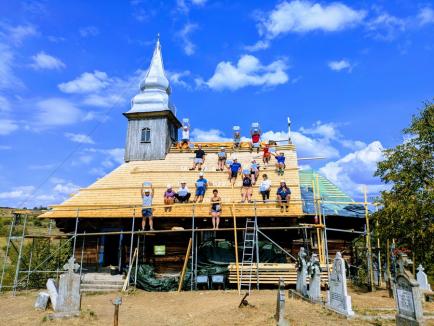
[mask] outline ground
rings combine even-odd
[[[276,325],[273,317],[276,307],[276,290],[263,290],[253,292],[249,300],[253,307],[238,308],[240,297],[236,291],[213,291],[154,293],[140,291],[122,295],[123,302],[120,308],[119,325],[249,325]],[[0,325],[110,325],[113,321],[113,314],[114,308],[111,302],[119,293],[84,295],[82,301],[82,314],[80,318],[58,321],[51,321],[47,320],[50,310],[43,312],[34,310],[33,305],[38,292],[31,292],[13,297],[9,294],[0,294]],[[286,317],[292,325],[394,325],[394,320],[378,319],[379,315],[392,317],[395,313],[393,299],[388,298],[386,291],[382,290],[374,293],[366,293],[351,291],[354,309],[358,315],[370,315],[371,320],[365,320],[361,318],[348,320],[317,305],[313,305],[298,299],[286,299]],[[434,303],[425,304],[424,309],[430,316],[434,316]],[[426,325],[434,325],[434,320],[430,320]]]

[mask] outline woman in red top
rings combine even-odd
[[[266,168],[267,166],[268,168],[268,164],[270,160],[271,156],[271,154],[269,150],[270,148],[269,143],[268,145],[267,143],[263,149],[263,162]]]

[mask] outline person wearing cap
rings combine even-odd
[[[233,161],[231,165],[229,165],[228,174],[229,174],[229,178],[228,178],[232,185],[234,185],[238,175],[240,172],[242,168],[240,163],[238,162],[237,157],[233,157],[232,159]]]
[[[271,180],[269,180],[267,174],[263,174],[262,177],[263,177],[263,181],[261,182],[259,186],[259,191],[260,191],[264,204],[268,199],[269,201],[270,196],[271,184]]]
[[[218,190],[214,188],[213,193],[213,195],[210,200],[211,204],[210,215],[211,213],[212,219],[213,229],[218,229],[219,227],[221,212],[222,211],[221,202],[222,202],[221,198],[218,194]]]
[[[182,128],[182,135],[181,144],[181,149],[188,148],[190,139],[189,135],[190,131],[189,125],[187,124],[185,124]]]
[[[199,202],[199,203],[203,202],[203,199],[208,185],[208,181],[204,178],[204,173],[202,172],[200,173],[199,174],[199,178],[196,182],[196,190],[194,202]]]
[[[146,219],[150,220],[149,221],[150,230],[154,230],[153,227],[153,220],[152,203],[154,195],[154,189],[152,188],[145,188],[143,184],[141,189],[142,203],[142,230],[144,231],[146,227]]]
[[[250,204],[252,201],[251,199],[253,191],[252,184],[252,177],[250,173],[250,170],[246,169],[243,173],[242,185],[241,190],[241,194],[242,200],[241,198],[241,203],[243,203],[247,200]]]
[[[191,195],[185,181],[183,181],[180,183],[180,187],[175,195],[175,198],[181,203],[188,203],[189,200]]]
[[[275,156],[277,162],[276,163],[276,167],[278,175],[282,175],[283,176],[286,165],[285,164],[285,159],[286,159],[283,152],[279,153],[281,154],[275,154],[273,153],[271,154]]]
[[[260,147],[260,138],[261,132],[259,128],[253,128],[251,132],[251,140],[252,138],[251,145],[251,152],[253,152],[254,147],[257,151],[257,153],[259,153]]]
[[[220,147],[220,150],[217,155],[218,157],[218,166],[216,170],[219,171],[224,171],[224,169],[227,157],[227,154],[225,150],[225,147]]]
[[[165,207],[165,212],[170,212],[172,209],[172,207],[171,207],[174,203],[176,193],[175,192],[173,189],[172,185],[168,184],[165,192],[164,193],[164,204],[166,205],[170,205],[169,207]]]
[[[279,188],[277,190],[277,199],[280,206],[281,213],[282,212],[283,212],[285,206],[287,213],[289,210],[289,205],[291,192],[289,188],[284,180],[282,180],[281,179]]]
[[[195,155],[193,166],[190,170],[195,170],[197,166],[199,171],[202,169],[202,165],[204,164],[205,160],[205,156],[206,154],[204,150],[202,150],[202,146],[201,144],[198,145],[198,149],[194,151]]]
[[[251,162],[250,168],[250,172],[252,180],[253,185],[255,185],[257,180],[259,176],[259,165],[254,158]]]

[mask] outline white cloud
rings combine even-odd
[[[377,193],[384,187],[377,178],[374,178],[373,175],[376,170],[377,162],[383,159],[383,147],[380,141],[374,141],[365,147],[350,153],[336,161],[330,162],[318,170],[345,192],[353,196],[358,195],[363,191],[362,185],[367,185],[368,192],[373,193]]]
[[[93,26],[89,26],[81,28],[80,28],[79,32],[82,37],[93,37],[98,35],[99,34],[99,30],[97,27]]]
[[[64,195],[68,195],[68,196],[77,192],[80,188],[79,186],[72,183],[73,182],[68,182],[66,183],[60,183],[56,184],[53,188],[54,192]]]
[[[34,191],[35,187],[33,186],[18,186],[20,187],[15,187],[11,190],[10,191],[0,192],[0,199],[14,199],[23,198],[28,196]]]
[[[343,59],[341,60],[335,61],[331,61],[328,63],[328,67],[332,70],[337,71],[348,70],[346,71],[351,72],[353,68],[353,65],[347,60]]]
[[[110,84],[111,80],[107,74],[107,73],[100,71],[96,70],[92,73],[86,72],[82,74],[77,78],[71,81],[59,84],[58,86],[61,91],[67,93],[88,93],[98,91],[105,88]]]
[[[38,35],[38,32],[35,26],[31,25],[22,25],[12,26],[4,24],[3,23],[0,27],[2,27],[4,31],[0,34],[6,38],[13,44],[17,46],[21,45],[25,39],[29,37]]]
[[[271,43],[267,40],[260,40],[255,43],[255,44],[248,46],[243,47],[248,51],[253,52],[266,49],[269,48],[270,44]]]
[[[8,135],[18,129],[18,125],[12,120],[6,119],[0,119],[0,135]]]
[[[120,96],[115,94],[109,95],[105,95],[93,94],[84,98],[83,103],[90,106],[101,107],[109,107],[114,106],[112,105],[122,102],[124,99]]]
[[[191,23],[187,23],[181,30],[178,34],[178,36],[181,40],[183,44],[183,49],[185,54],[189,56],[195,53],[196,45],[192,42],[190,38],[190,34],[195,31],[198,27],[198,25],[196,24]]]
[[[183,77],[186,77],[191,75],[191,73],[189,70],[185,70],[185,71],[178,72],[170,71],[166,71],[166,75],[167,75],[169,79],[172,84],[181,86],[185,88],[191,88],[189,84],[184,80],[183,81]]]
[[[369,20],[366,24],[368,35],[378,40],[386,41],[390,41],[396,38],[399,32],[405,31],[407,24],[405,20],[391,15],[385,12],[380,14],[373,19]]]
[[[285,1],[278,4],[275,9],[270,12],[268,17],[262,18],[259,27],[260,33],[270,39],[282,34],[290,32],[303,33],[318,30],[329,32],[339,31],[356,25],[361,23],[366,16],[366,12],[362,10],[356,10],[351,8],[340,2],[335,2],[327,4],[314,3],[310,1],[298,0],[289,2]]]
[[[418,17],[419,23],[420,25],[424,25],[434,23],[434,11],[433,9],[429,7],[426,7],[419,10]]]
[[[83,114],[81,110],[77,108],[74,104],[69,101],[65,99],[59,98],[51,98],[44,100],[42,100],[36,103],[36,106],[38,110],[36,116],[36,123],[37,127],[41,127],[60,126],[68,125],[76,123],[82,120]]]
[[[87,135],[83,134],[69,133],[65,133],[65,136],[73,142],[85,144],[93,144],[95,143],[91,137]]]
[[[206,83],[209,88],[216,90],[224,90],[222,89],[236,90],[248,86],[275,86],[287,83],[289,78],[285,71],[289,68],[283,60],[277,60],[267,65],[263,65],[255,56],[249,55],[243,55],[235,66],[230,62],[223,61],[218,64],[213,75]]]
[[[309,128],[301,127],[300,130],[303,134],[315,135],[320,136],[327,139],[337,139],[340,135],[339,131],[337,129],[337,125],[333,123],[322,123],[321,121],[317,121]]]
[[[0,95],[0,112],[9,112],[11,110],[11,106],[9,100],[5,97]]]
[[[59,70],[66,67],[66,65],[59,59],[53,56],[49,55],[42,51],[37,54],[33,56],[32,57],[33,62],[31,65],[31,67],[37,70],[42,69],[53,70],[51,69]]]
[[[222,131],[217,129],[203,130],[196,128],[195,128],[191,131],[191,135],[192,141],[213,142],[221,142],[232,141],[232,139],[230,138],[225,137],[223,132]]]
[[[9,46],[8,46],[0,42],[0,90],[11,89],[15,90],[23,87],[22,81],[18,78],[13,70],[13,66],[15,58],[14,53]]]
[[[191,0],[191,2],[195,5],[202,6],[208,1],[206,0]]]

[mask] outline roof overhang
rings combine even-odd
[[[167,117],[177,128],[181,128],[182,124],[173,113],[172,111],[168,109],[168,110],[159,111],[137,112],[127,112],[122,114],[129,120],[139,120],[143,119]]]

